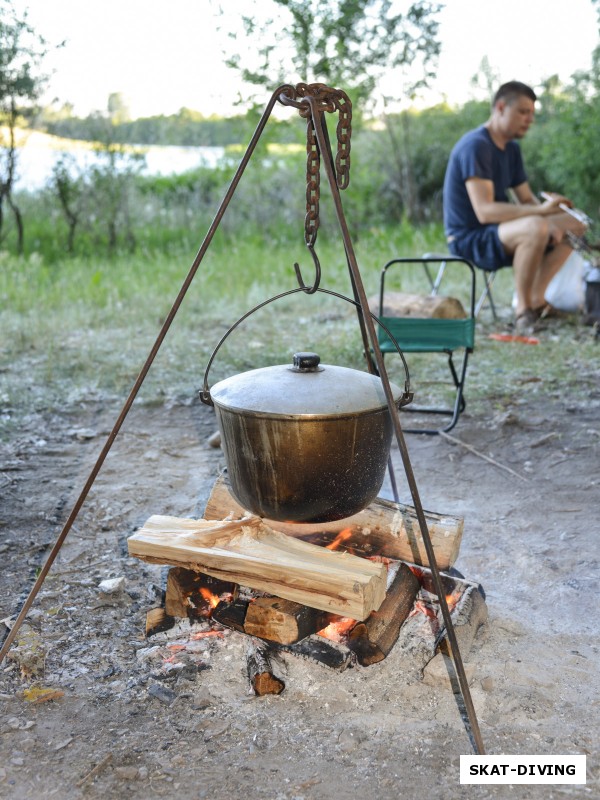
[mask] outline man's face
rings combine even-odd
[[[520,139],[524,137],[533,121],[535,108],[534,103],[531,99],[525,96],[521,96],[509,103],[504,100],[500,100],[497,104],[498,119],[503,133],[507,139]]]

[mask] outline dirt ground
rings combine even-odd
[[[127,557],[126,538],[152,513],[201,516],[208,493],[223,464],[222,453],[206,442],[215,429],[214,413],[198,403],[134,406],[21,632],[19,652],[0,666],[0,796],[21,800],[43,798],[182,798],[299,800],[359,797],[396,798],[588,798],[600,796],[599,614],[600,563],[598,549],[600,390],[583,402],[523,393],[500,412],[463,416],[453,435],[496,463],[442,437],[406,436],[424,508],[465,517],[465,530],[457,570],[484,588],[490,615],[466,660],[473,673],[471,689],[486,749],[493,754],[587,754],[587,786],[460,786],[459,755],[473,753],[456,697],[446,685],[427,685],[397,647],[383,663],[366,668],[357,666],[342,673],[288,655],[275,665],[287,687],[281,695],[257,698],[248,693],[243,644],[238,634],[202,641],[181,668],[168,670],[144,635],[146,611],[158,604],[166,570]],[[107,400],[58,414],[33,415],[0,451],[0,553],[2,558],[0,619],[14,617],[80,491],[120,409]],[[102,580],[124,578],[124,589],[111,595],[99,589]],[[35,699],[35,688],[56,690],[53,699]],[[402,476],[398,451],[392,453]],[[410,501],[401,481],[402,500]]]

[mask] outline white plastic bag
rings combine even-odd
[[[578,251],[572,251],[558,273],[552,278],[545,292],[545,300],[556,309],[566,312],[575,312],[583,308],[585,301],[585,280],[586,262]]]

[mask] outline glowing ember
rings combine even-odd
[[[394,563],[398,562],[393,559],[379,555],[375,555],[371,556],[365,556],[365,559],[377,563],[382,563],[388,566]]]
[[[198,640],[209,637],[213,637],[224,638],[224,631],[210,630],[208,631],[194,633],[190,636],[191,640]]]
[[[349,633],[356,624],[356,620],[353,619],[340,617],[318,632],[318,635],[339,643],[343,642]]]
[[[352,528],[346,528],[341,531],[332,542],[326,545],[326,549],[335,550],[339,548],[341,544],[351,537],[352,533]]]
[[[414,604],[409,617],[413,616],[420,613],[431,619],[437,619],[438,612],[441,613],[436,596],[430,601],[421,599],[417,599]],[[458,586],[452,593],[445,596],[447,605],[450,612],[455,608],[462,595],[461,589]]]
[[[432,606],[428,605],[428,604],[421,600],[416,600],[410,613],[409,618],[418,614],[423,614],[427,617],[433,619],[437,619],[437,616]]]

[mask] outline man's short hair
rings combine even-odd
[[[534,102],[537,100],[537,96],[531,87],[519,81],[510,81],[500,86],[493,98],[492,105],[493,109],[499,100],[503,100],[509,105],[513,104],[519,97],[526,96]]]

